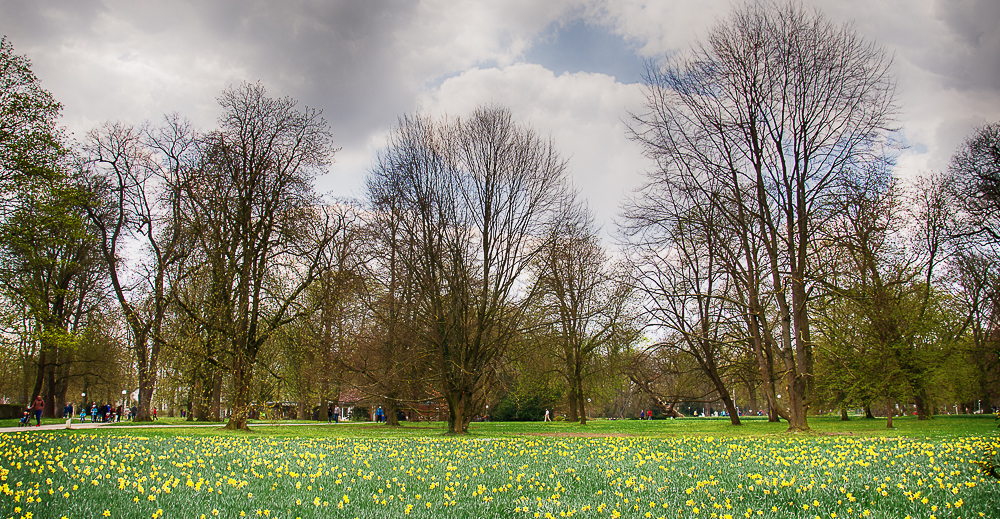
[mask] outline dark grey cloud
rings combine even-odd
[[[276,90],[296,98],[309,105],[326,109],[335,125],[345,124],[364,128],[373,124],[373,118],[382,118],[381,111],[397,109],[407,103],[403,99],[412,95],[407,87],[396,80],[399,67],[395,35],[412,15],[413,2],[366,1],[362,2],[274,2],[207,4],[205,10],[197,18],[204,31],[217,35],[229,53],[236,54],[252,76],[262,79]]]
[[[0,7],[0,32],[10,34],[19,52],[31,54],[43,48],[73,47],[88,42],[112,51],[122,61],[139,58],[144,54],[157,53],[182,60],[200,57],[231,64],[243,71],[242,81],[262,81],[273,95],[288,95],[307,105],[323,109],[339,140],[348,141],[362,137],[371,129],[394,119],[396,113],[413,109],[413,87],[398,80],[400,66],[395,34],[411,19],[416,2],[367,1],[361,2],[254,2],[232,1],[204,2],[99,2],[95,1],[35,2],[3,0]],[[159,111],[177,111],[184,107],[162,106]]]
[[[95,19],[108,10],[100,0],[88,0],[57,2],[34,2],[14,0],[0,0],[0,31],[12,39],[20,52],[63,39],[68,35],[88,32]]]
[[[1000,2],[993,0],[937,0],[935,7],[936,15],[948,26],[958,45],[951,46],[934,68],[951,79],[950,83],[958,88],[969,89],[1000,89]]]

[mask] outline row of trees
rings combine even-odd
[[[886,406],[890,422],[898,404],[914,404],[921,419],[934,414],[933,385],[953,388],[961,402],[994,401],[998,371],[995,221],[1000,164],[996,150],[1000,126],[985,126],[961,148],[948,173],[928,175],[906,184],[890,175],[896,144],[894,81],[886,52],[853,32],[797,5],[756,4],[743,8],[708,34],[706,43],[647,70],[647,110],[634,116],[632,135],[658,165],[649,182],[626,209],[626,227],[649,320],[662,334],[652,351],[655,355],[683,354],[690,358],[738,425],[731,380],[744,379],[760,385],[772,419],[785,418],[792,429],[808,429],[808,412],[838,406],[846,419],[846,407]]]
[[[630,131],[656,165],[647,185],[625,205],[619,250],[611,252],[567,179],[567,166],[554,147],[502,107],[487,105],[462,118],[401,117],[370,171],[366,201],[330,200],[315,194],[313,182],[337,153],[321,112],[268,96],[260,84],[242,84],[221,94],[218,128],[200,132],[175,114],[156,125],[105,123],[73,145],[56,126],[60,108],[5,39],[0,42],[3,82],[0,116],[0,180],[5,188],[0,226],[0,279],[3,289],[2,394],[21,402],[42,394],[52,414],[79,391],[109,402],[135,388],[140,421],[157,402],[188,409],[190,420],[229,418],[228,427],[243,428],[262,402],[295,401],[300,418],[347,397],[384,406],[389,424],[396,424],[398,409],[446,408],[450,433],[464,433],[479,414],[540,419],[540,408],[553,405],[584,424],[591,412],[620,415],[640,406],[679,416],[682,403],[718,402],[738,425],[741,406],[787,420],[792,429],[807,429],[809,413],[864,407],[931,416],[943,401],[1000,403],[996,278],[1000,126],[984,126],[962,146],[948,171],[905,184],[890,174],[897,143],[892,62],[877,45],[799,5],[747,5],[714,28],[704,44],[647,68],[646,109],[634,115]]]
[[[572,390],[573,414],[587,416],[582,397],[590,357],[625,333],[615,329],[627,299],[622,285],[605,271],[605,258],[589,216],[566,185],[565,164],[551,143],[516,122],[504,107],[483,107],[464,119],[403,118],[371,174],[369,203],[324,200],[313,191],[313,179],[335,155],[327,125],[316,110],[298,108],[293,100],[269,98],[260,84],[246,84],[225,91],[219,99],[223,114],[216,129],[202,133],[174,114],[158,125],[103,124],[71,148],[56,130],[57,103],[40,116],[50,141],[9,144],[46,157],[47,163],[30,158],[5,168],[17,189],[3,222],[5,302],[24,309],[8,322],[8,367],[34,382],[20,385],[20,401],[42,394],[53,414],[71,399],[69,390],[105,385],[101,399],[116,400],[117,388],[137,388],[138,420],[148,419],[156,392],[174,391],[170,401],[186,401],[195,419],[216,420],[228,409],[230,428],[244,428],[256,402],[286,398],[297,401],[303,416],[318,402],[321,414],[346,386],[386,405],[391,424],[398,409],[438,399],[449,411],[449,430],[462,433],[480,412],[519,346],[546,335],[559,343],[560,368]],[[5,60],[23,63],[22,85],[28,98],[49,99],[28,67],[4,39]],[[80,357],[88,347],[100,355]]]

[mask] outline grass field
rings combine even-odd
[[[364,424],[281,427],[260,425],[252,433],[234,433],[211,428],[130,429],[113,427],[82,431],[0,433],[0,517],[28,518],[293,517],[512,517],[817,518],[949,518],[1000,517],[1000,481],[983,473],[981,463],[997,457],[1000,441],[993,416],[943,416],[930,421],[896,419],[897,429],[887,430],[883,421],[811,419],[816,434],[785,434],[785,426],[755,419],[736,429],[725,420],[695,419],[650,422],[597,420],[589,425],[474,423],[469,438],[444,437],[442,424],[413,424],[398,428]]]

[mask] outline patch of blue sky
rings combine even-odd
[[[636,52],[637,46],[632,45],[620,36],[609,31],[607,27],[587,23],[580,19],[567,23],[554,23],[550,25],[540,39],[525,53],[524,61],[541,65],[556,74],[582,72],[599,73],[614,76],[619,83],[634,83],[641,82],[644,71],[644,61]]]

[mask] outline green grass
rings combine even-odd
[[[442,423],[415,423],[396,428],[371,424],[284,426],[256,425],[250,433],[206,428],[138,428],[104,427],[92,430],[0,433],[0,518],[105,517],[185,517],[259,517],[531,517],[560,516],[701,518],[752,517],[773,518],[936,517],[998,517],[1000,482],[982,472],[980,463],[997,456],[1000,440],[993,416],[981,416],[943,416],[930,421],[897,418],[898,429],[885,430],[885,422],[812,417],[813,434],[785,434],[786,425],[754,420],[735,428],[725,419],[690,419],[658,421],[594,421],[586,426],[563,423],[474,423],[468,437],[445,437]]]

